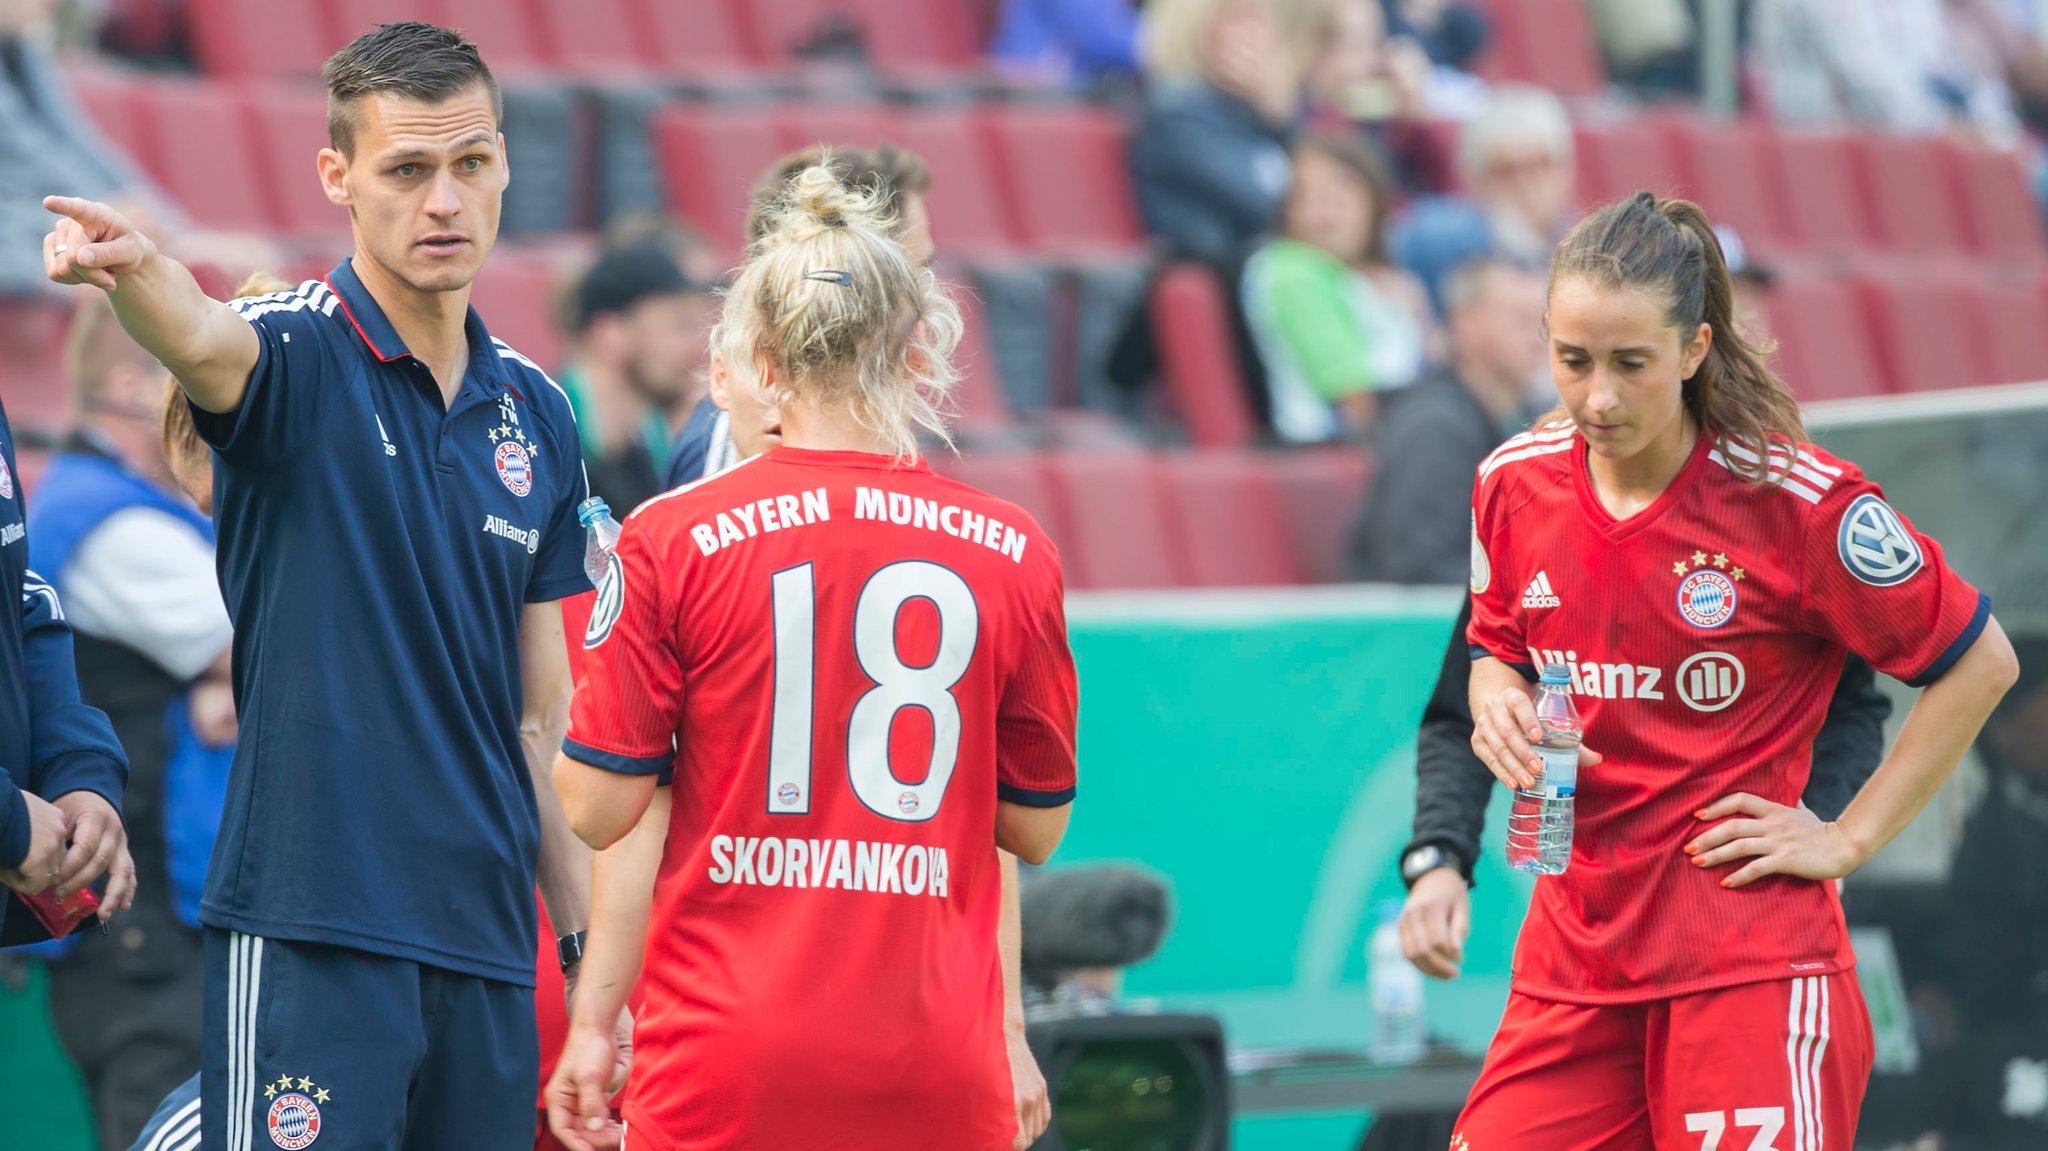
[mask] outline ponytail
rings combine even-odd
[[[1704,322],[1713,332],[1708,352],[1692,376],[1683,382],[1682,400],[1705,433],[1748,447],[1747,451],[1725,453],[1736,472],[1752,483],[1773,482],[1789,464],[1792,454],[1764,451],[1766,445],[1791,449],[1807,441],[1797,399],[1764,361],[1775,345],[1754,343],[1733,322],[1733,284],[1718,237],[1697,203],[1643,193],[1602,207],[1575,226],[1557,248],[1549,276],[1552,289],[1562,280],[1581,279],[1608,286],[1648,289],[1668,298],[1667,322],[1688,335]]]

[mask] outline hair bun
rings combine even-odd
[[[830,227],[845,227],[852,202],[848,190],[823,163],[806,169],[795,178],[791,196],[793,207]]]

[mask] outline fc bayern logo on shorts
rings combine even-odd
[[[1705,629],[1719,628],[1733,618],[1737,603],[1737,591],[1735,583],[1716,569],[1701,569],[1687,576],[1678,589],[1677,606],[1682,617],[1692,625]]]
[[[794,806],[801,797],[801,791],[794,782],[784,782],[777,790],[777,797],[780,803],[786,806]]]
[[[4,456],[0,456],[0,499],[12,499],[15,494],[15,487],[11,470],[8,466]]]
[[[498,474],[505,487],[516,496],[525,497],[531,492],[533,474],[531,460],[525,448],[517,441],[509,441],[500,444],[495,453],[495,463]]]
[[[1922,553],[1912,535],[1894,511],[1878,495],[1866,493],[1853,502],[1842,518],[1838,534],[1838,551],[1843,564],[1857,579],[1872,586],[1885,587],[1897,585],[1912,577],[1923,565]]]
[[[584,645],[585,650],[596,648],[607,639],[622,612],[625,591],[622,566],[616,555],[608,556],[605,577],[598,587],[591,615],[587,624]]]
[[[268,1131],[274,1143],[287,1151],[299,1151],[315,1142],[321,1130],[321,1114],[312,1099],[298,1092],[291,1092],[274,1099],[268,1114]]]
[[[916,792],[906,790],[900,794],[897,805],[901,813],[907,816],[915,814],[921,804]]]

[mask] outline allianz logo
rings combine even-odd
[[[527,529],[516,526],[499,515],[487,515],[482,529],[485,533],[495,535],[525,547],[529,555],[537,553],[541,534],[538,528]]]
[[[1695,711],[1714,713],[1727,707],[1739,698],[1746,684],[1746,672],[1740,660],[1730,653],[1715,651],[1697,653],[1685,659],[1668,679],[1663,668],[1648,665],[1581,660],[1577,651],[1564,649],[1537,649],[1532,652],[1538,664],[1561,664],[1569,668],[1571,693],[1595,699],[1665,701],[1667,690],[1675,690],[1680,700]]]

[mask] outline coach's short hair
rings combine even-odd
[[[332,147],[352,158],[355,132],[360,125],[360,103],[366,96],[390,94],[425,103],[439,103],[481,83],[490,97],[494,120],[503,123],[503,98],[498,84],[474,43],[460,31],[415,21],[380,24],[327,59],[322,69],[328,91],[328,126]]]
[[[773,164],[756,185],[750,203],[745,230],[748,243],[761,239],[775,222],[775,208],[788,195],[794,180],[808,169],[822,164],[846,188],[871,191],[878,195],[881,209],[897,229],[902,227],[901,197],[905,194],[927,195],[932,180],[929,167],[919,154],[883,141],[872,148],[811,146],[786,155]]]

